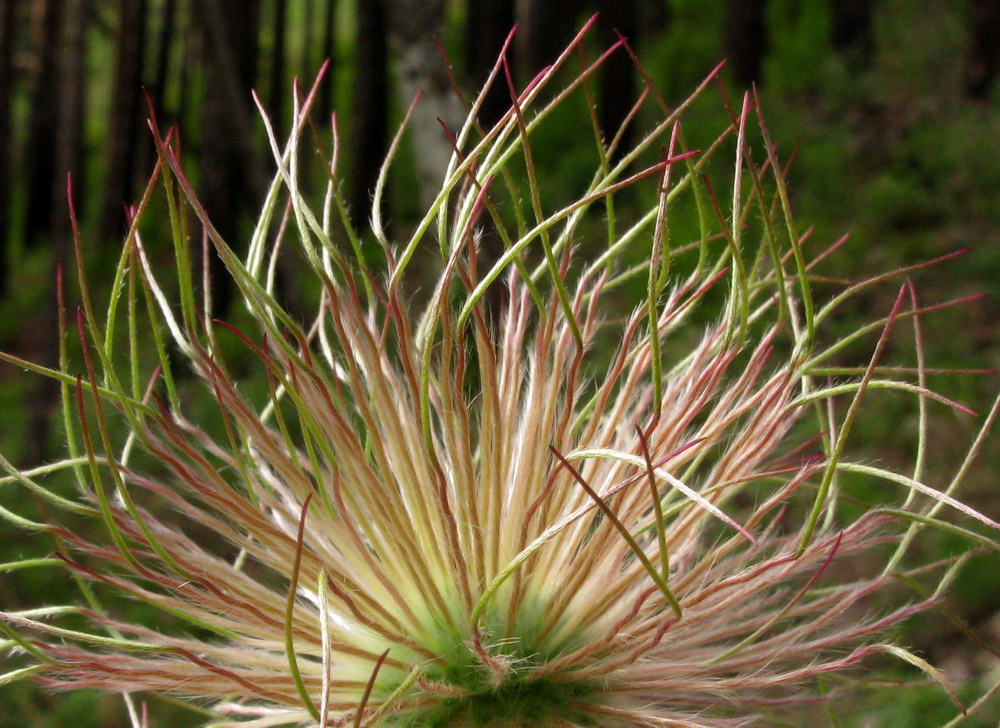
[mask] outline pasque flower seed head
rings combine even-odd
[[[512,106],[491,129],[476,125],[477,100],[462,128],[446,132],[455,150],[435,203],[407,235],[390,242],[380,207],[387,166],[376,192],[370,241],[350,225],[337,184],[336,132],[326,196],[313,208],[298,164],[313,96],[296,103],[296,127],[283,147],[268,128],[278,172],[245,256],[217,236],[181,168],[173,143],[153,126],[161,159],[157,168],[175,225],[176,287],[143,246],[138,213],[122,254],[103,321],[86,295],[77,321],[85,358],[54,373],[65,389],[68,459],[7,478],[3,488],[29,487],[48,503],[51,519],[37,523],[5,510],[4,517],[53,537],[56,556],[29,565],[69,571],[85,589],[80,603],[2,614],[10,646],[28,661],[8,674],[63,689],[95,688],[125,694],[138,726],[135,693],[166,693],[200,706],[212,726],[754,726],[792,705],[824,698],[816,679],[830,673],[861,676],[855,668],[878,652],[908,660],[949,688],[941,673],[886,637],[886,628],[933,604],[939,594],[915,592],[873,612],[868,597],[910,571],[909,546],[922,528],[946,525],[950,513],[998,526],[922,479],[922,450],[911,474],[851,461],[846,446],[868,392],[879,387],[944,400],[924,387],[922,347],[912,382],[880,365],[887,342],[911,332],[922,311],[904,271],[837,291],[814,272],[824,255],[795,230],[780,162],[754,97],[749,96],[701,150],[689,147],[680,122],[693,97],[673,110],[649,86],[625,123],[657,118],[632,149],[612,129],[597,138],[593,177],[583,190],[550,202],[537,178],[549,150],[535,148],[537,132],[588,86],[603,57],[568,76],[586,28],[555,63],[518,92],[500,60],[489,83],[510,83]],[[190,212],[238,289],[240,309],[229,324],[213,319],[210,296],[200,296],[183,219]],[[894,306],[872,325],[834,337],[830,319],[848,296],[897,277],[901,286]],[[282,307],[276,272],[283,255],[305,262],[317,308],[305,323]],[[842,510],[838,480],[847,472],[891,489],[883,507]],[[834,382],[820,372],[847,342],[869,342],[869,358]],[[134,622],[111,593],[153,606],[167,619],[159,628]],[[701,212],[693,242],[671,221],[685,204]],[[48,479],[76,472],[82,493],[77,499],[58,494]],[[728,151],[735,153],[729,184],[705,176]],[[569,138],[593,133],[585,116]],[[139,211],[156,198],[152,183]]]

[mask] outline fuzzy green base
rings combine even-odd
[[[597,685],[583,682],[557,682],[545,679],[533,680],[517,678],[492,689],[488,689],[459,698],[446,698],[435,706],[411,712],[401,717],[398,725],[414,728],[498,728],[505,726],[541,727],[547,725],[550,719],[558,718],[563,725],[567,721],[577,725],[589,725],[594,723],[579,706],[580,702],[594,696]]]

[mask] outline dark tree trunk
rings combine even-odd
[[[285,79],[285,72],[287,3],[280,0],[273,4],[272,30],[273,38],[268,101],[267,108],[274,128],[280,132],[283,128],[283,116],[286,96]]]
[[[302,41],[302,52],[298,67],[303,71],[309,70],[310,73],[314,66],[314,61],[317,48],[316,49],[315,35],[316,31],[314,19],[315,13],[315,3],[310,3],[306,2],[304,6],[305,21],[300,28]]]
[[[86,29],[89,3],[85,0],[66,0],[63,6],[64,18],[62,41],[59,47],[59,106],[55,139],[56,159],[52,198],[55,203],[54,222],[60,237],[56,244],[58,248],[69,229],[69,220],[65,196],[67,174],[73,177],[73,203],[81,209],[84,189],[83,163],[84,159],[83,138],[85,115],[86,57]]]
[[[18,29],[18,0],[6,0],[0,7],[0,179],[7,180],[12,179],[13,164],[12,131],[11,119],[13,106],[14,80],[13,48]],[[12,235],[10,209],[11,203],[10,184],[0,184],[0,299],[6,294],[8,282],[8,242]]]
[[[968,25],[969,47],[967,52],[965,76],[966,91],[969,97],[976,100],[987,100],[1000,72],[1000,0],[969,0],[968,15]]]
[[[468,0],[467,8],[464,51],[466,75],[473,94],[477,94],[487,79],[511,30],[514,26],[516,9],[514,0]],[[502,73],[494,81],[478,113],[479,122],[487,129],[493,126],[511,106],[510,93]],[[504,254],[504,242],[488,217],[484,215],[481,225],[478,258],[481,269],[488,269]],[[490,311],[500,312],[504,293],[501,286],[491,286],[487,291],[485,302]],[[517,69],[516,44],[508,48],[507,57],[512,69]]]
[[[832,15],[831,40],[832,46],[843,55],[851,67],[857,71],[867,68],[872,60],[874,49],[873,25],[874,21],[874,6],[872,0],[832,0],[830,7]]]
[[[176,14],[176,0],[166,0],[160,16],[159,38],[157,44],[157,52],[154,66],[149,75],[152,79],[147,88],[158,115],[164,114],[166,108],[165,99],[167,83],[170,76],[170,66],[171,50],[173,46]]]
[[[41,33],[35,45],[39,55],[38,76],[34,79],[28,136],[23,162],[28,180],[28,207],[25,236],[30,245],[41,242],[56,230],[63,233],[68,222],[66,199],[66,175],[74,175],[74,190],[78,199],[82,189],[84,98],[87,4],[81,0],[50,0],[43,5]]]
[[[643,30],[643,36],[649,38],[658,38],[668,30],[672,16],[671,7],[668,2],[653,2],[649,3],[640,3],[639,12],[641,26]]]
[[[316,113],[321,123],[328,122],[334,103],[336,89],[334,82],[336,50],[336,12],[337,4],[336,0],[326,0],[326,4],[324,20],[324,31],[322,51],[322,60],[331,62],[324,81],[324,90],[317,100]]]
[[[53,84],[53,96],[48,99],[53,104],[52,115],[45,122],[51,125],[51,136],[35,138],[34,143],[47,143],[47,179],[40,177],[34,180],[33,192],[38,194],[31,216],[41,214],[43,201],[48,205],[47,220],[32,219],[32,239],[38,244],[49,244],[53,252],[48,280],[55,280],[55,258],[71,259],[71,234],[66,194],[67,174],[73,177],[73,203],[78,210],[82,208],[82,192],[84,93],[86,61],[87,0],[66,0],[45,8],[43,37],[52,44],[45,44],[43,67],[52,73],[51,78],[43,78],[39,82]],[[30,392],[29,413],[22,464],[35,464],[51,457],[50,438],[52,418],[57,409],[59,397],[58,382],[43,376]],[[32,313],[22,329],[23,347],[29,359],[49,367],[58,366],[57,324],[54,297],[49,297],[45,304]],[[58,12],[59,20],[53,23],[51,12]],[[26,166],[30,169],[34,160],[29,156]],[[40,126],[31,130],[37,134]],[[47,195],[42,186],[48,186]]]
[[[23,235],[27,245],[37,245],[40,236],[52,231],[53,193],[53,180],[56,176],[56,147],[54,143],[58,121],[60,83],[59,82],[61,36],[65,8],[63,0],[40,0],[41,23],[38,34],[32,41],[32,48],[37,61],[34,65],[27,137],[24,149],[23,164],[27,194],[27,209]]]
[[[768,42],[765,25],[765,12],[766,0],[727,0],[724,34],[724,44],[730,67],[734,80],[738,86],[745,88],[755,83],[760,85],[763,60],[768,50]]]
[[[180,92],[176,96],[176,107],[171,109],[174,119],[179,122],[178,127],[183,130],[197,125],[197,118],[200,111],[200,95],[191,92],[193,80],[198,78],[202,69],[209,63],[206,59],[209,42],[203,19],[196,15],[188,2],[181,2],[178,7],[178,17],[176,28],[179,32],[177,42],[181,49],[181,62],[175,83]],[[164,101],[170,95],[164,86]],[[169,74],[164,80],[169,80]]]
[[[260,0],[205,0],[203,19],[206,41],[205,93],[202,104],[201,169],[201,199],[213,224],[224,240],[238,252],[241,248],[239,237],[241,221],[255,214],[267,185],[262,161],[256,154],[253,130],[255,115],[251,93],[257,76]],[[213,267],[212,290],[217,312],[225,312],[231,297],[231,282],[220,263]]]
[[[136,179],[140,145],[148,141],[148,133],[143,124],[142,81],[145,64],[147,0],[119,0],[114,83],[112,94],[107,151],[107,169],[104,186],[104,196],[101,226],[104,236],[112,236],[114,231],[120,231],[124,225],[123,205],[132,201]]]
[[[610,143],[618,131],[636,99],[636,71],[628,54],[623,50],[619,50],[607,59],[602,69],[600,79],[601,92],[600,96],[599,119],[605,138],[605,143]],[[626,37],[633,46],[638,44],[639,24],[636,0],[600,0],[601,24],[600,32],[603,46],[611,46],[617,39],[616,31]],[[630,148],[632,134],[631,129],[627,129],[618,150]]]
[[[576,11],[581,7],[580,3],[569,0],[530,0],[523,12],[523,29],[520,34],[518,48],[527,76],[531,79],[543,68],[552,62],[571,40],[576,29]]]
[[[387,39],[388,33],[385,0],[359,0],[357,9],[356,52],[352,126],[354,130],[352,166],[352,181],[350,193],[350,210],[353,223],[361,227],[367,222],[371,211],[371,196],[388,144],[388,66]]]
[[[150,22],[146,32],[147,37],[156,35],[155,46],[156,51],[151,62],[153,67],[145,69],[147,81],[146,89],[153,106],[153,110],[162,129],[168,126],[168,115],[166,107],[166,97],[168,80],[171,76],[171,50],[175,44],[176,0],[166,0],[160,13],[146,16]],[[140,98],[138,113],[138,147],[135,165],[141,179],[151,172],[156,153],[155,147],[145,121],[150,111],[144,99]]]
[[[468,0],[465,36],[465,65],[474,90],[480,89],[496,61],[505,40],[515,23],[515,3],[511,0]],[[510,95],[502,76],[494,83],[479,112],[480,121],[488,129],[510,108]],[[510,65],[516,67],[514,60],[509,52]]]

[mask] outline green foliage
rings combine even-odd
[[[478,728],[500,728],[513,725],[523,726],[548,725],[545,721],[556,719],[570,721],[577,725],[588,725],[592,722],[574,706],[575,702],[589,696],[593,689],[591,685],[543,680],[524,682],[514,680],[493,689],[485,689],[465,698],[447,699],[430,711],[403,716],[399,724],[412,728],[452,728],[456,726],[474,726]]]

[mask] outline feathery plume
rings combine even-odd
[[[509,83],[512,106],[491,129],[477,126],[475,98],[463,128],[447,132],[455,150],[433,207],[400,241],[391,242],[381,207],[389,161],[376,188],[370,237],[352,228],[338,187],[336,129],[325,196],[310,207],[298,158],[314,95],[296,101],[295,126],[283,147],[268,126],[277,172],[245,256],[218,237],[185,176],[172,140],[152,125],[160,157],[124,246],[103,320],[79,265],[83,303],[74,322],[84,349],[78,374],[65,351],[60,371],[14,361],[59,380],[63,388],[69,455],[61,462],[7,476],[2,485],[34,490],[51,515],[38,523],[4,508],[5,519],[52,537],[56,555],[4,567],[64,569],[81,584],[82,602],[0,614],[8,646],[27,659],[0,681],[29,677],[53,688],[165,693],[198,705],[212,726],[729,726],[753,724],[794,705],[826,699],[816,679],[852,670],[878,652],[908,661],[951,690],[939,671],[886,637],[887,628],[936,603],[939,590],[902,598],[895,607],[871,612],[868,597],[918,569],[906,556],[922,528],[937,527],[963,534],[971,547],[993,543],[947,514],[999,528],[954,496],[964,469],[945,490],[922,483],[927,401],[965,409],[925,388],[922,342],[912,377],[883,365],[883,350],[924,314],[905,269],[839,290],[814,272],[828,252],[810,252],[791,215],[783,168],[754,96],[748,95],[703,149],[691,149],[680,126],[685,109],[715,81],[717,68],[682,105],[670,109],[648,85],[625,124],[659,115],[634,148],[618,148],[624,134],[596,135],[597,169],[581,191],[544,194],[536,135],[573,93],[589,96],[590,77],[610,50],[566,79],[587,27],[552,65],[518,91],[501,56],[488,83]],[[921,403],[921,445],[912,474],[851,461],[846,446],[869,389],[909,392]],[[213,319],[208,285],[199,298],[185,216],[192,213],[238,289],[241,310],[228,322]],[[176,295],[142,241],[140,221],[160,179],[174,226]],[[896,303],[877,321],[831,339],[830,320],[850,295],[897,280]],[[282,255],[303,259],[313,281],[301,284],[317,305],[306,322],[283,308],[276,273]],[[840,507],[839,480],[845,473],[889,484],[893,495],[853,518]],[[822,373],[848,342],[870,341],[871,357],[833,382]],[[170,618],[166,628],[132,622],[108,593],[148,604]],[[713,186],[706,173],[735,147],[730,193]],[[698,211],[695,240],[680,239],[674,219],[682,204]],[[75,474],[81,494],[65,497],[48,479]],[[929,567],[944,588],[958,559]],[[501,251],[486,255],[487,236]]]

